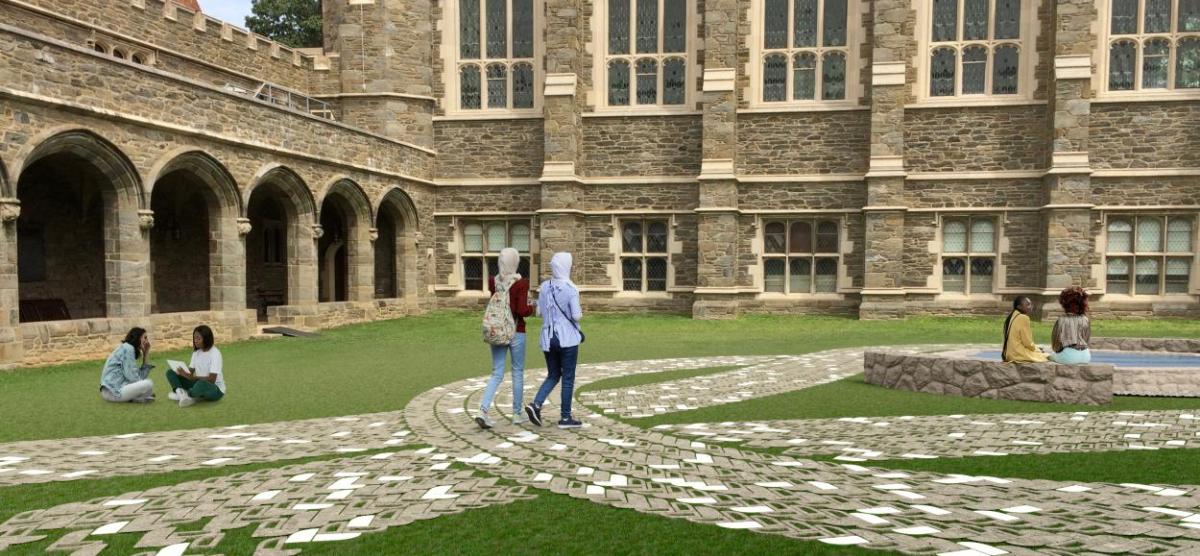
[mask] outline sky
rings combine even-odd
[[[206,14],[216,18],[241,27],[245,27],[245,17],[251,13],[251,0],[198,0],[202,10]]]

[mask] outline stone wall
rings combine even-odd
[[[739,114],[737,121],[737,173],[749,175],[842,174],[857,174],[866,172],[869,152],[870,111],[854,111]]]
[[[285,305],[268,308],[268,318],[271,323],[310,329],[331,328],[355,323],[398,318],[419,313],[424,309],[413,300],[392,298],[367,301],[327,302],[301,306]]]
[[[438,153],[437,177],[442,178],[535,178],[541,175],[543,155],[543,121],[539,119],[512,120],[440,121],[434,124],[435,147]]]
[[[861,182],[812,182],[802,183],[772,182],[770,183],[743,183],[738,186],[738,206],[745,210],[776,210],[780,211],[795,210],[853,209],[861,208],[866,202],[866,185]]]
[[[1120,178],[1100,177],[1092,177],[1092,203],[1103,206],[1152,206],[1156,207],[1171,206],[1200,206],[1200,176],[1162,176],[1164,177],[1146,178],[1124,177]]]
[[[1044,112],[1029,106],[1007,107],[950,108],[906,110],[904,126],[905,160],[907,168],[913,172],[952,172],[975,171],[1026,170],[1045,168],[1047,155]]]
[[[1200,339],[1190,338],[1129,338],[1107,337],[1092,337],[1089,343],[1090,349],[1105,350],[1134,351],[1141,351],[1175,353],[1200,354]]]
[[[1200,134],[1195,133],[1200,127],[1200,101],[1156,103],[1143,102],[1131,103],[1094,103],[1091,108],[1089,135],[1090,160],[1094,168],[1179,168],[1200,166]]]
[[[915,208],[944,208],[948,209],[986,207],[992,208],[1009,207],[1031,207],[1040,205],[1042,184],[1036,179],[1009,179],[961,180],[905,180],[903,192],[904,199],[908,206]]]
[[[894,389],[936,394],[998,399],[1096,405],[1104,405],[1111,402],[1113,391],[1113,366],[1097,364],[1073,366],[1050,363],[1010,363],[956,358],[934,355],[913,355],[881,351],[867,351],[864,355],[865,378],[868,383]]]
[[[658,116],[654,117],[590,117],[584,120],[582,135],[582,157],[581,174],[585,176],[694,176],[700,172],[700,157],[701,119],[697,116]]]

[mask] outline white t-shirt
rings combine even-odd
[[[223,365],[222,357],[219,349],[214,346],[207,351],[199,350],[194,351],[190,361],[189,366],[194,369],[197,377],[203,378],[213,374],[217,375],[215,382],[216,385],[222,393],[226,393],[226,385],[224,380]]]

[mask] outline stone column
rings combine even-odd
[[[145,317],[151,313],[150,291],[151,293],[149,234],[154,225],[153,211],[139,210],[123,197],[106,210],[116,214],[106,214],[104,230],[105,238],[106,314],[109,318]]]
[[[1091,76],[1092,54],[1096,39],[1092,31],[1092,23],[1096,17],[1094,3],[1084,0],[1062,0],[1054,4],[1054,19],[1052,43],[1055,55],[1053,76],[1049,84],[1048,121],[1050,128],[1050,168],[1043,180],[1043,217],[1045,248],[1042,270],[1044,282],[1043,303],[1051,305],[1061,289],[1076,284],[1089,289],[1095,288],[1097,282],[1092,273],[1092,265],[1098,263],[1092,226],[1092,203],[1088,149],[1090,105],[1088,88]]]
[[[578,77],[582,70],[584,18],[577,0],[546,0],[544,33],[546,77],[543,92],[544,142],[544,160],[541,180],[541,208],[539,212],[541,275],[550,276],[549,264],[552,254],[557,251],[574,251],[584,237],[583,187],[577,172],[580,156],[583,98]]]
[[[308,222],[297,222],[293,229],[293,235],[289,235],[288,247],[288,305],[304,305],[313,306],[318,303],[318,276],[317,241],[325,233],[320,224],[311,224],[311,214]]]
[[[240,312],[246,310],[246,269],[245,236],[250,232],[251,226],[249,219],[237,217],[235,207],[222,207],[223,213],[218,216],[216,236],[209,241],[213,244],[210,250],[210,306],[212,311],[229,312]]]
[[[20,212],[20,205],[18,199],[8,198],[0,198],[0,369],[19,364],[23,358],[21,338],[19,326],[19,300],[17,266],[17,222]]]
[[[871,146],[869,171],[866,177],[867,205],[864,209],[865,233],[864,260],[864,285],[861,296],[860,319],[897,318],[905,315],[905,301],[902,283],[904,244],[903,239],[905,202],[904,191],[905,172],[904,161],[904,105],[908,96],[907,74],[913,37],[910,19],[910,4],[901,0],[880,0],[874,4],[871,86]]]
[[[739,6],[737,0],[708,0],[704,5],[703,114],[702,161],[699,179],[697,281],[692,317],[700,319],[736,318],[738,305],[737,294],[738,200],[735,167],[736,147],[737,67]]]

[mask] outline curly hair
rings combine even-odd
[[[1084,315],[1088,312],[1088,294],[1084,289],[1078,286],[1072,286],[1065,289],[1060,293],[1059,300],[1060,305],[1067,314]]]

